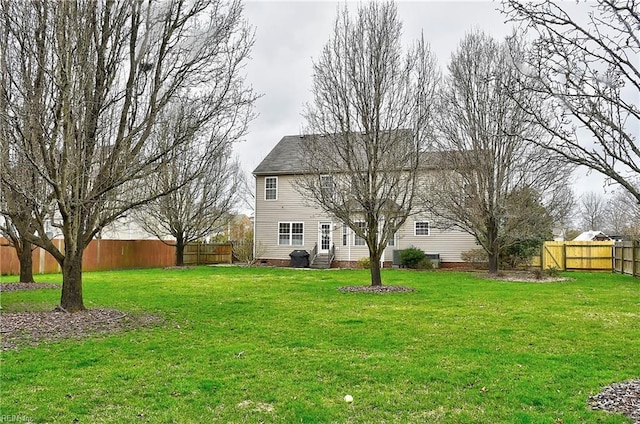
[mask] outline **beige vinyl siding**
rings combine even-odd
[[[357,261],[360,259],[369,257],[369,251],[367,245],[359,246],[355,246],[355,234],[349,227],[347,230],[347,245],[343,247],[342,240],[343,232],[342,227],[342,223],[339,223],[339,238],[334,240],[336,248],[336,260],[345,261]]]
[[[311,251],[318,240],[318,222],[330,221],[320,209],[305,204],[301,197],[293,188],[294,176],[278,175],[277,200],[265,200],[265,178],[271,175],[263,176],[256,176],[256,195],[255,232],[255,240],[258,253],[262,253],[261,257],[267,259],[288,259],[291,252],[299,249]],[[302,222],[304,224],[303,245],[279,245],[279,223],[292,223]],[[335,243],[338,234],[335,229],[332,236]]]
[[[287,175],[278,175],[278,187],[277,200],[265,200],[264,192],[265,178],[271,175],[258,175],[256,179],[256,193],[255,236],[256,248],[262,259],[279,259],[288,260],[291,252],[298,249],[306,250],[310,252],[319,241],[319,222],[332,222],[332,242],[335,247],[336,261],[356,261],[369,255],[367,246],[354,246],[353,232],[349,229],[347,246],[342,246],[342,223],[329,217],[320,208],[307,204],[294,188],[295,176]],[[278,245],[278,231],[280,222],[304,222],[304,244],[300,246]]]
[[[307,204],[294,188],[295,177],[290,175],[278,175],[277,200],[265,200],[265,178],[276,175],[258,175],[256,181],[255,239],[258,252],[263,259],[289,259],[289,255],[293,250],[302,249],[310,252],[319,240],[319,222],[332,222],[332,241],[335,246],[336,261],[355,261],[369,256],[367,246],[355,246],[353,231],[348,230],[348,246],[342,246],[342,222],[329,218],[320,208]],[[385,261],[391,261],[393,257],[393,250],[402,249],[413,246],[418,247],[427,253],[439,253],[443,262],[461,262],[460,253],[477,247],[474,237],[462,232],[450,230],[443,231],[430,226],[430,236],[414,236],[414,220],[412,216],[398,232],[396,238],[396,246],[387,247],[384,256]],[[279,222],[300,222],[304,223],[304,242],[302,246],[278,245]],[[420,217],[418,221],[430,220]]]
[[[460,254],[465,251],[472,249],[478,248],[475,238],[467,233],[457,230],[443,230],[433,227],[431,220],[427,217],[410,217],[397,234],[397,245],[394,249],[405,249],[412,246],[422,249],[425,253],[436,254],[440,254],[441,262],[461,262]],[[428,236],[424,235],[415,236],[414,227],[416,221],[421,222],[429,222],[430,226]],[[391,256],[385,256],[386,260],[391,260]]]

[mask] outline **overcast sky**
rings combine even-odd
[[[256,39],[251,58],[246,69],[248,83],[262,96],[256,103],[257,118],[251,123],[245,140],[236,146],[236,151],[245,170],[250,173],[284,135],[301,134],[304,123],[301,113],[305,104],[311,100],[312,74],[312,64],[331,35],[333,25],[338,9],[345,2],[321,1],[250,1],[245,2],[245,17],[256,29]],[[441,69],[445,70],[451,54],[465,33],[476,28],[484,31],[497,38],[502,38],[512,31],[512,27],[497,10],[499,3],[487,1],[398,1],[398,13],[403,25],[403,40],[408,44],[423,34],[437,58]],[[597,173],[586,177],[582,171],[575,189],[577,195],[586,191],[602,191],[602,179]],[[348,7],[355,8],[358,3],[350,2]]]

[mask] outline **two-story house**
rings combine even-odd
[[[356,235],[351,229],[326,213],[318,206],[313,205],[295,189],[297,179],[304,174],[305,136],[284,136],[252,173],[256,177],[254,236],[256,257],[262,264],[285,266],[290,264],[290,253],[295,250],[304,250],[310,253],[311,259],[331,256],[331,267],[354,267],[360,259],[369,257],[368,249],[364,240]],[[384,265],[389,268],[394,262],[394,251],[416,246],[426,253],[439,258],[440,266],[449,267],[463,266],[461,253],[478,247],[473,236],[458,230],[443,230],[433,227],[428,216],[418,214],[409,218],[391,241],[384,253]]]

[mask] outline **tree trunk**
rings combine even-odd
[[[489,274],[497,274],[498,272],[498,254],[491,251],[488,255],[488,270]]]
[[[29,241],[21,240],[21,248],[15,247],[19,257],[20,267],[20,281],[22,282],[31,283],[35,282],[33,275],[32,245]]]
[[[375,260],[371,259],[370,269],[371,271],[371,285],[374,286],[380,286],[382,285],[380,264],[379,260]]]
[[[178,266],[184,266],[184,249],[185,247],[184,242],[182,237],[177,237],[176,239],[176,243],[175,248],[176,246],[175,255],[175,265]]]
[[[371,283],[372,286],[382,286],[381,272],[380,261],[381,254],[377,254],[370,251],[370,261]]]
[[[488,265],[488,270],[489,274],[497,274],[499,267],[499,254],[498,233],[498,229],[494,219],[490,218],[487,224]]]
[[[74,254],[67,253],[62,264],[63,282],[61,300],[60,305],[62,309],[67,312],[78,312],[86,309],[83,303],[82,286],[82,254],[84,249],[78,248]]]

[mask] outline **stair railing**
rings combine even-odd
[[[316,242],[310,254],[310,260],[309,264],[313,264],[317,256],[318,252],[318,246]]]
[[[330,269],[331,267],[331,265],[335,257],[335,245],[336,244],[332,243],[329,253],[329,258],[328,265]]]

